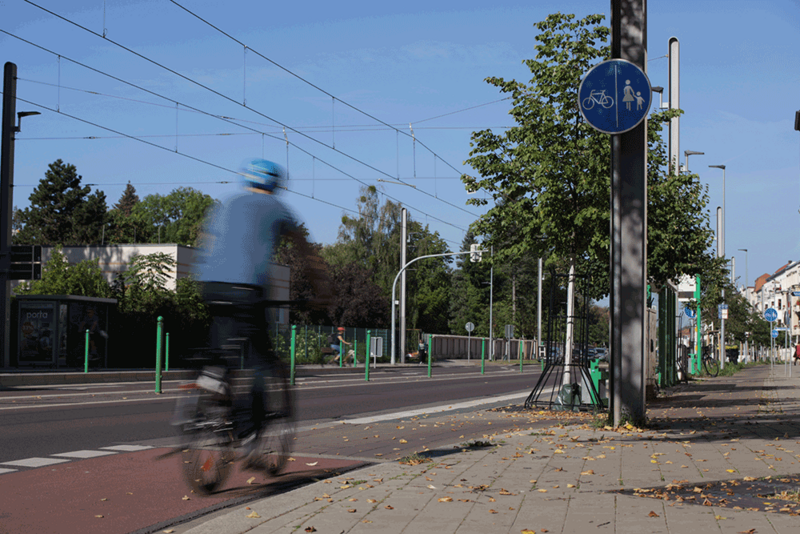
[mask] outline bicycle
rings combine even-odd
[[[717,377],[720,371],[720,364],[718,360],[708,351],[703,350],[702,363],[704,369],[706,373],[712,377]]]
[[[583,104],[584,109],[589,110],[593,108],[596,103],[607,109],[613,106],[614,100],[611,96],[605,94],[605,90],[598,91],[594,90],[590,92],[590,96],[584,99]]]
[[[244,458],[244,469],[262,470],[273,477],[284,469],[289,457],[294,436],[294,400],[286,365],[273,355],[268,362],[258,364],[247,373],[235,376],[224,367],[215,365],[204,367],[193,382],[180,386],[186,393],[177,400],[173,422],[182,440],[180,457],[184,477],[191,488],[201,494],[213,493],[225,483],[234,462]],[[217,361],[232,360],[243,363],[251,345],[246,338],[227,338],[221,349],[204,349],[205,355]],[[253,432],[254,420],[260,422],[260,432]],[[239,453],[244,449],[256,452],[248,455]]]

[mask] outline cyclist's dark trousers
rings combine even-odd
[[[267,311],[263,287],[243,284],[236,284],[217,282],[206,282],[201,285],[201,296],[208,306],[212,321],[210,332],[210,346],[214,355],[239,354],[244,350],[245,365],[255,373],[251,398],[251,420],[254,430],[261,430],[265,418],[264,395],[264,373],[271,360],[271,345],[268,333]],[[215,363],[230,367],[239,363],[239,356],[234,364],[217,359]]]

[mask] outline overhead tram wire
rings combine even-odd
[[[103,36],[88,28],[37,4],[29,0],[23,0],[27,3],[43,11],[108,42],[138,57],[171,73],[228,101],[246,109],[295,133],[311,141],[320,145],[393,180],[397,178],[347,153],[332,147],[304,133],[236,100],[174,70],[107,37]],[[466,213],[477,219],[478,215],[462,207],[442,199],[421,189],[414,188],[419,192]],[[387,126],[388,124],[365,113],[365,115]],[[344,104],[358,111],[360,111],[345,102],[340,100]],[[261,57],[259,52],[249,49]],[[431,150],[427,146],[423,145],[426,149]],[[400,130],[393,128],[399,132]]]
[[[66,86],[58,84],[25,78],[17,77],[17,80],[62,89],[133,102],[172,110],[175,108],[166,105],[92,90]],[[462,129],[467,129],[471,130],[492,128],[505,129],[512,128],[512,126],[457,126],[421,127],[415,126],[419,123],[449,115],[455,114],[512,98],[506,98],[459,110],[420,121],[413,122],[415,129],[438,129],[442,130],[451,129],[455,130]],[[394,129],[377,125],[358,124],[354,125],[336,125],[336,132],[356,132],[390,130]],[[298,127],[297,130],[310,131],[321,133],[333,131],[333,127],[328,125],[314,126]],[[235,121],[268,126],[266,123],[239,118],[231,117],[230,119]],[[0,31],[12,37],[22,39],[1,29]],[[276,128],[275,133],[280,133],[281,129]],[[196,113],[194,110],[184,110]],[[27,41],[28,44],[33,44]]]
[[[241,46],[265,60],[287,73],[351,109],[371,119],[408,137],[413,137],[403,130],[399,129],[367,112],[339,98],[297,74],[251,47],[241,41],[182,5],[175,0],[169,0],[174,4],[189,14]],[[423,190],[418,191],[444,203],[461,210],[477,218],[478,215],[429,193]],[[440,156],[429,147],[417,139],[414,140],[457,173],[463,174]],[[388,178],[396,179],[396,177],[392,177],[385,173]]]
[[[247,130],[261,134],[281,142],[286,142],[302,153],[312,157],[343,175],[365,186],[371,185],[342,170],[313,154],[307,150],[290,141],[284,141],[284,139],[248,126],[240,124],[226,117],[210,113],[190,105],[175,100],[112,75],[55,52],[10,33],[4,30],[0,29],[1,32],[24,42],[49,53],[60,57],[85,68],[114,80],[170,102],[174,104],[178,104],[189,109],[210,117],[220,120]],[[419,213],[423,214],[443,223],[458,229],[465,233],[467,230],[429,214],[407,203],[402,202],[397,198],[384,192],[379,193],[394,201],[402,204]],[[139,140],[160,148],[165,148],[160,146],[126,134],[118,132],[112,129],[96,125],[101,128],[125,137]],[[85,120],[62,113],[58,110],[53,110],[44,106],[40,106],[45,109],[91,124],[93,124]],[[379,173],[389,176],[381,171],[374,169]],[[316,141],[311,137],[301,134],[303,136]],[[347,156],[356,161],[360,161],[350,156]],[[223,98],[230,99],[222,94]],[[173,151],[172,149],[164,149],[166,150]],[[371,168],[371,166],[363,164]],[[92,33],[91,30],[86,30]],[[165,67],[166,70],[171,70]]]
[[[93,122],[35,102],[17,96],[17,100],[72,119],[87,124],[148,145],[168,152],[176,154],[199,163],[204,164],[229,173],[241,176],[240,172],[227,168],[191,155],[175,150],[157,144]],[[355,210],[337,205],[323,200],[308,196],[298,192],[287,189],[287,191],[337,207],[355,214],[359,214]],[[467,230],[449,222],[420,211],[422,213],[442,223],[457,229],[463,232]],[[401,201],[394,199],[397,203]],[[417,212],[416,208],[411,207]]]

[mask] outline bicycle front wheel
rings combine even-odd
[[[278,474],[284,469],[290,455],[295,435],[294,402],[294,394],[289,382],[287,367],[278,361],[267,368],[264,378],[264,397],[265,419],[264,424],[259,436],[260,442],[259,447],[262,453],[260,464],[270,475]]]
[[[589,110],[593,108],[595,102],[594,101],[591,97],[587,97],[587,98],[583,100],[583,105],[584,109]]]
[[[719,373],[720,369],[719,361],[712,357],[707,357],[709,358],[704,358],[703,363],[704,368],[707,374],[713,377],[717,377]]]
[[[195,397],[187,399],[187,404],[196,406],[192,419],[181,425],[181,431],[186,444],[182,448],[181,459],[184,476],[190,487],[200,494],[209,494],[214,492],[224,483],[228,476],[235,457],[232,447],[232,435],[229,427],[228,408],[213,400],[206,392],[195,391],[190,394]]]

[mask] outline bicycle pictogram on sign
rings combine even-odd
[[[613,106],[614,102],[613,98],[605,94],[605,90],[594,90],[590,92],[590,96],[583,100],[583,107],[588,110],[592,109],[596,103],[603,107],[607,109]]]

